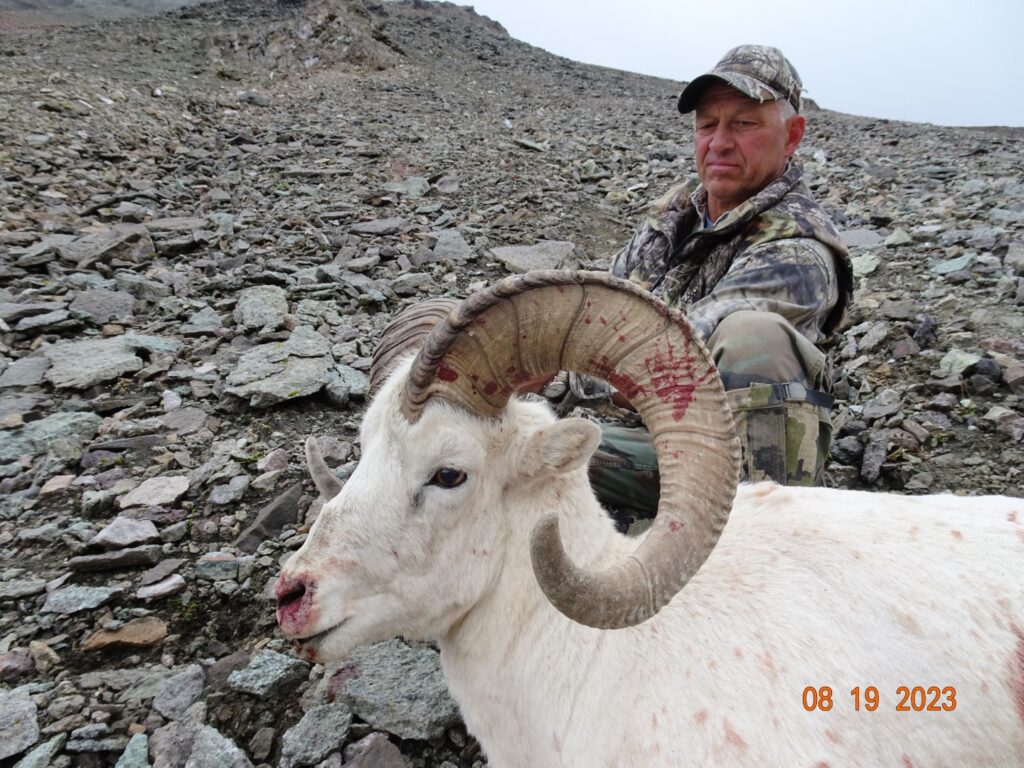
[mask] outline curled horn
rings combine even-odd
[[[328,467],[323,458],[317,439],[311,435],[305,442],[304,446],[307,465],[315,485],[323,497],[327,500],[334,498],[341,490],[341,483]]]
[[[531,536],[531,556],[535,575],[546,596],[559,611],[577,622],[604,629],[634,626],[654,615],[690,580],[713,550],[730,511],[739,471],[739,445],[721,382],[709,354],[684,317],[632,283],[598,272],[539,271],[511,277],[471,296],[432,329],[412,364],[403,397],[403,414],[415,423],[429,399],[437,397],[485,417],[499,415],[520,384],[563,369],[601,377],[615,386],[637,408],[654,441],[662,481],[657,519],[637,550],[623,562],[602,571],[583,571],[568,558],[559,534],[557,517],[549,512],[536,525]]]

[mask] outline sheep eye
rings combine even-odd
[[[468,477],[464,471],[448,467],[442,467],[435,472],[427,484],[447,488],[455,488],[463,484]]]

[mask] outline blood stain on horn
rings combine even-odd
[[[655,353],[653,357],[645,359],[644,364],[651,378],[655,393],[663,403],[671,404],[673,421],[681,421],[693,400],[695,389],[709,379],[713,373],[712,369],[708,369],[699,377],[695,373],[699,359],[696,355],[682,355],[677,358],[674,346],[669,342],[667,346],[667,354]]]
[[[458,379],[458,373],[444,364],[442,363],[438,365],[436,371],[437,377],[443,381],[448,382],[452,382]]]

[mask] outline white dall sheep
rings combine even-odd
[[[360,465],[323,511],[278,583],[278,622],[308,659],[342,659],[355,645],[399,635],[437,640],[448,685],[494,768],[700,767],[815,768],[1010,768],[1024,763],[1024,501],[1013,498],[916,497],[760,484],[736,488],[738,458],[732,423],[715,370],[683,319],[633,287],[594,273],[541,273],[511,278],[467,300],[428,335],[415,360],[397,364],[365,414]],[[654,437],[663,474],[659,516],[640,542],[618,534],[590,490],[585,466],[600,437],[597,427],[581,419],[555,420],[545,405],[510,398],[519,382],[561,368],[601,375],[633,399]],[[306,445],[315,480],[327,496],[337,491],[312,442]]]

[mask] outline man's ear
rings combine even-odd
[[[806,119],[803,115],[797,114],[787,120],[787,142],[785,150],[788,158],[794,155],[805,133],[806,127]]]
[[[584,419],[576,418],[568,418],[536,430],[527,440],[520,452],[520,473],[529,477],[552,476],[567,473],[585,465],[601,441],[601,431],[598,426]]]

